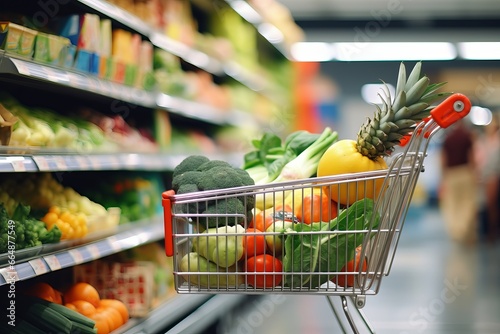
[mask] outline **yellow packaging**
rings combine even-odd
[[[4,40],[2,44],[2,48],[6,51],[17,52],[19,48],[21,37],[23,33],[23,27],[19,25],[15,24],[11,22],[0,22],[0,27],[2,31],[3,38]]]
[[[38,31],[24,27],[22,27],[23,31],[19,42],[19,46],[17,52],[19,54],[23,56],[31,57],[33,55],[34,47],[35,40],[38,33]]]

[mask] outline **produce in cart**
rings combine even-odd
[[[174,168],[172,179],[172,188],[176,194],[183,194],[209,190],[224,189],[252,185],[255,183],[246,171],[232,166],[227,162],[219,160],[211,160],[204,156],[198,155],[193,155],[186,158]],[[198,225],[198,227],[211,228],[220,226],[242,224],[245,220],[242,215],[247,217],[247,221],[251,221],[254,204],[254,198],[241,196],[236,198],[224,198],[201,205],[196,204],[188,205],[182,208],[182,212],[196,214],[205,214],[206,219],[195,218],[194,215],[192,221]],[[216,214],[227,215],[223,218],[218,217]]]
[[[319,162],[317,170],[317,177],[363,172],[386,169],[387,164],[384,158],[392,153],[403,137],[411,134],[416,124],[429,116],[433,108],[430,104],[452,94],[436,92],[446,83],[430,84],[430,80],[426,75],[421,76],[421,62],[417,62],[407,79],[405,66],[402,62],[400,65],[394,100],[387,89],[383,92],[384,96],[380,95],[382,107],[375,105],[377,111],[372,119],[369,118],[359,131],[356,140],[344,139],[335,143],[324,153]],[[381,190],[383,178],[372,182],[353,182],[348,184],[334,185],[329,186],[328,193],[331,199],[343,205],[349,205],[366,196],[376,199]]]

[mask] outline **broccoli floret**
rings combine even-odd
[[[202,172],[207,171],[213,168],[224,167],[233,168],[230,164],[224,161],[220,160],[210,160],[200,165],[197,169],[197,171],[201,171]]]
[[[61,231],[60,230],[57,226],[58,225],[54,225],[51,229],[44,234],[40,236],[40,241],[42,244],[55,243],[59,242],[62,235]]]
[[[223,189],[237,187],[244,185],[239,174],[231,167],[217,167],[209,170],[204,174],[204,176],[198,185],[201,190],[208,190]]]
[[[199,191],[199,190],[196,184],[188,183],[186,184],[182,184],[178,189],[176,193],[178,194],[182,194],[195,192]]]
[[[196,170],[200,165],[210,160],[207,157],[199,155],[193,155],[186,158],[174,168],[172,177],[173,175],[174,179],[176,176],[184,173],[188,171],[192,171]]]
[[[172,188],[177,194],[180,187],[185,184],[193,184],[197,185],[200,181],[199,180],[203,177],[203,173],[202,172],[194,171],[187,171],[183,173],[176,175],[172,180]]]
[[[172,182],[172,189],[179,194],[210,190],[225,189],[250,185],[254,185],[254,181],[247,172],[241,169],[233,167],[227,162],[220,160],[210,160],[202,156],[190,156],[178,165],[174,170]],[[216,214],[220,216],[216,217],[206,217],[206,226],[210,227],[214,227],[226,225],[233,225],[244,222],[246,216],[249,222],[252,217],[251,210],[254,208],[255,200],[253,196],[248,196],[240,195],[240,196],[224,199],[190,203],[182,206],[182,212],[187,213]],[[204,219],[197,217],[192,217],[193,222],[204,223]],[[224,217],[225,214],[238,214],[243,217]]]
[[[217,202],[210,205],[207,208],[202,214],[217,214],[221,216],[212,216],[206,217],[206,223],[209,228],[225,226],[227,225],[231,226],[240,223],[244,222],[244,218],[235,216],[222,216],[228,214],[237,214],[246,215],[245,209],[241,201],[236,198],[228,198],[226,199],[217,201]]]

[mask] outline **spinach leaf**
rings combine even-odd
[[[341,211],[337,218],[328,223],[322,222],[309,225],[299,224],[294,225],[294,231],[286,231],[285,248],[285,254],[283,260],[284,271],[292,274],[285,274],[285,285],[295,288],[302,287],[316,288],[330,279],[329,275],[323,273],[338,271],[354,256],[355,248],[361,244],[365,235],[364,233],[346,233],[350,231],[368,229],[373,213],[373,201],[369,199],[363,199],[356,202],[346,210]],[[377,227],[380,219],[377,215],[373,228]]]

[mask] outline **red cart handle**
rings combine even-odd
[[[174,190],[168,190],[162,193],[162,203],[164,214],[164,220],[165,242],[165,251],[166,255],[170,257],[174,255],[173,239],[172,212],[172,200],[169,198],[175,194]]]
[[[435,122],[442,128],[446,128],[454,123],[460,119],[464,118],[470,111],[471,107],[471,103],[469,99],[464,95],[459,93],[455,93],[446,99],[440,104],[431,111],[431,115]]]
[[[425,123],[432,119],[442,128],[446,128],[466,116],[470,112],[471,106],[470,100],[464,95],[459,93],[455,93],[442,102],[431,111],[429,116],[421,121]],[[413,133],[411,133],[401,138],[400,143],[401,146],[405,146],[409,141]],[[429,133],[425,133],[424,137],[428,139]],[[417,132],[420,133],[421,129]]]

